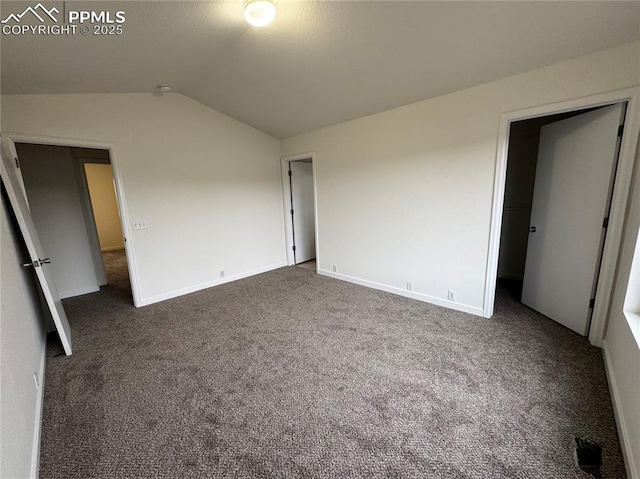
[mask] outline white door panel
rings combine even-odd
[[[31,263],[38,266],[33,266],[47,304],[50,310],[58,333],[66,354],[71,356],[72,352],[70,328],[65,311],[54,283],[49,264],[40,262],[46,259],[28,207],[22,184],[20,171],[15,162],[17,155],[13,144],[7,138],[1,137],[1,152],[0,171],[4,185],[30,256]]]
[[[315,223],[312,163],[308,162],[290,161],[291,181],[291,192],[293,215],[293,228],[295,251],[295,263],[298,264],[315,258]]]
[[[611,180],[616,163],[618,130],[624,107],[619,104],[586,113],[542,127],[541,131],[535,185],[530,224],[537,231],[529,233],[522,297],[523,303],[582,335],[588,334],[590,311],[589,303],[592,295],[603,235],[603,221],[608,213]]]

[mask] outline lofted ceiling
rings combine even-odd
[[[126,11],[123,35],[105,36],[2,35],[2,94],[60,93],[152,92],[160,83],[170,83],[174,90],[276,137],[282,138],[556,63],[640,38],[640,2],[603,2],[363,1],[279,1],[276,22],[264,28],[250,27],[242,18],[242,1],[210,1],[50,2],[42,2],[47,6],[55,5],[60,9]],[[0,8],[2,19],[35,3],[1,1]]]

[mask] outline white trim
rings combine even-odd
[[[492,316],[494,311],[495,296],[506,174],[510,125],[513,122],[553,114],[561,113],[623,102],[627,102],[625,125],[620,153],[610,214],[610,221],[604,248],[589,337],[590,342],[596,346],[601,346],[605,331],[618,255],[621,243],[626,207],[629,196],[637,140],[640,130],[640,122],[638,118],[638,87],[596,95],[500,114],[490,231],[483,310],[483,316],[488,318]]]
[[[37,479],[39,475],[39,464],[41,439],[42,421],[44,397],[45,379],[46,351],[46,346],[47,342],[46,338],[46,334],[42,334],[42,343],[39,372],[39,378],[40,386],[38,391],[37,398],[33,439],[32,452],[31,469],[30,478]]]
[[[115,251],[120,250],[124,250],[125,248],[124,244],[119,246],[113,246],[101,248],[101,251],[104,252]]]
[[[291,201],[291,192],[288,173],[290,161],[311,160],[312,164],[313,185],[314,207],[314,225],[316,261],[316,268],[318,268],[320,256],[320,249],[318,229],[317,171],[315,157],[315,152],[304,153],[286,156],[281,158],[282,182],[284,215],[283,219],[284,223],[285,243],[285,261],[288,266],[295,265],[294,258],[292,249],[293,245],[293,233],[290,218],[290,212],[292,208]]]
[[[133,237],[129,224],[128,210],[126,206],[126,202],[123,184],[119,166],[115,143],[71,138],[52,137],[18,133],[6,132],[2,132],[12,143],[16,142],[60,146],[100,149],[104,149],[109,151],[109,156],[115,182],[117,202],[120,214],[123,235],[125,238],[125,247],[134,306],[138,307],[142,306],[140,294],[140,290]]]
[[[145,306],[184,295],[213,287],[238,280],[287,266],[286,262],[280,262],[275,264],[230,276],[210,281],[196,285],[165,293],[147,298],[142,298],[140,306]]]
[[[371,281],[345,275],[326,270],[318,269],[317,273],[321,275],[348,282],[378,290],[398,295],[451,309],[479,316],[483,316],[483,310],[480,308],[446,300],[439,298],[419,293],[413,292]]]
[[[98,292],[100,289],[98,285],[91,285],[93,286],[88,286],[72,290],[64,291],[59,291],[59,295],[61,299],[65,299],[82,295],[91,293]]]
[[[628,431],[623,413],[623,408],[619,398],[618,388],[612,366],[607,353],[607,342],[605,338],[603,341],[603,352],[605,365],[605,369],[608,381],[610,393],[612,401],[615,419],[626,469],[628,479],[640,479],[640,475],[636,474],[637,469],[634,458]]]

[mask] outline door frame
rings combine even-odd
[[[82,209],[87,226],[89,241],[91,245],[92,255],[98,278],[98,286],[102,286],[107,284],[106,272],[101,250],[93,206],[91,200],[88,183],[84,166],[86,164],[110,164],[109,160],[102,160],[77,157],[74,164],[78,178],[81,195]]]
[[[311,160],[312,165],[313,183],[314,213],[314,229],[315,241],[316,263],[316,270],[318,269],[319,261],[318,220],[318,210],[317,193],[316,170],[315,153],[311,152],[281,157],[281,163],[283,198],[283,212],[284,214],[283,221],[285,241],[285,261],[289,267],[295,264],[293,251],[294,239],[290,212],[292,208],[291,199],[291,191],[288,172],[290,162],[302,160]]]
[[[10,132],[1,133],[9,140],[12,150],[12,154],[16,155],[15,143],[22,143],[69,147],[97,149],[108,150],[114,178],[117,200],[123,234],[125,238],[125,249],[128,267],[134,307],[142,307],[134,250],[133,239],[130,229],[122,178],[117,156],[116,145],[112,143],[94,140],[85,140],[69,138],[43,136]]]
[[[636,87],[508,112],[500,114],[495,171],[488,255],[484,296],[483,317],[490,318],[494,312],[498,262],[502,222],[510,130],[511,123],[538,117],[608,105],[616,103],[627,102],[627,110],[625,116],[625,125],[622,137],[609,220],[607,235],[603,251],[594,307],[588,339],[595,346],[602,347],[606,326],[618,257],[621,244],[627,204],[629,197],[637,144],[640,133],[639,104],[640,88]]]

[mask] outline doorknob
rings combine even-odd
[[[32,267],[36,268],[41,266],[44,264],[50,264],[51,262],[50,258],[45,258],[43,259],[39,259],[29,263],[25,263],[24,262],[23,267],[27,268]]]
[[[528,231],[531,233],[535,233],[537,231],[535,226],[532,226],[528,228]]]

